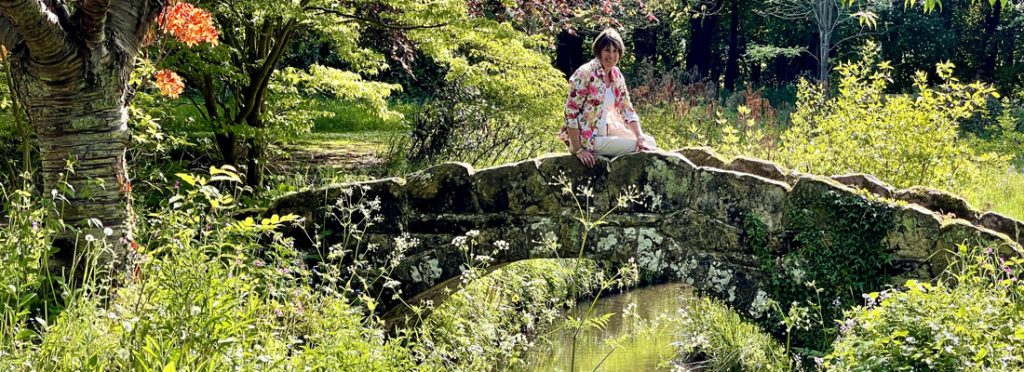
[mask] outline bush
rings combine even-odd
[[[797,112],[792,115],[793,127],[783,135],[784,161],[794,168],[816,174],[871,173],[899,187],[923,185],[953,189],[971,183],[976,173],[975,161],[982,160],[958,135],[959,123],[984,107],[986,97],[997,95],[991,87],[979,83],[963,84],[953,77],[953,65],[948,63],[938,64],[937,71],[941,84],[937,88],[928,87],[928,76],[920,71],[914,81],[918,92],[914,95],[885,95],[893,69],[888,62],[873,63],[878,51],[871,43],[864,50],[860,61],[837,66],[841,81],[836,97],[827,98],[819,88],[806,81],[800,82]]]
[[[897,366],[899,370],[1024,370],[1024,282],[1019,281],[1022,259],[1003,260],[990,248],[983,250],[959,246],[957,261],[951,268],[949,281],[932,284],[909,280],[904,291],[866,294],[867,306],[855,308],[846,314],[848,318],[842,326],[840,337],[834,345],[832,353],[825,358],[824,365],[829,370],[890,370]]]
[[[574,260],[533,260],[514,263],[473,281],[446,300],[425,320],[411,348],[426,367],[444,370],[486,370],[501,364],[507,369],[525,369],[525,354],[535,343],[535,337],[563,318],[561,310],[574,304],[576,294],[587,295],[600,284],[595,281],[597,266],[592,262],[587,262],[574,272]]]
[[[521,160],[561,148],[556,135],[560,116],[558,111],[550,111],[541,116],[526,117],[518,111],[520,107],[528,104],[560,107],[551,103],[559,98],[547,97],[536,100],[541,102],[518,102],[494,95],[486,90],[477,88],[458,81],[453,81],[440,89],[435,97],[424,105],[419,113],[413,115],[412,124],[413,128],[406,156],[414,164],[432,164],[444,161],[462,161],[478,166],[487,166]]]

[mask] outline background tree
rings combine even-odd
[[[827,88],[831,69],[831,56],[836,47],[844,42],[861,35],[865,25],[875,25],[877,16],[867,8],[872,3],[867,1],[847,0],[769,0],[763,11],[766,14],[786,20],[799,21],[809,21],[816,33],[816,43],[809,49],[817,62],[815,74],[820,84]],[[850,35],[843,37],[841,33],[841,27],[855,23],[859,22],[861,27],[854,28]]]

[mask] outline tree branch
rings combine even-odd
[[[407,30],[441,28],[447,26],[447,23],[428,25],[395,25],[387,24],[380,20],[353,14],[344,13],[333,9],[315,6],[308,7],[305,7],[304,10],[315,10],[320,12],[320,14],[328,14],[366,23],[382,28],[407,31]]]
[[[0,43],[8,52],[12,50],[17,43],[21,42],[21,38],[9,22],[4,16],[0,15]]]
[[[70,30],[74,28],[72,24],[68,9],[64,0],[44,0],[44,3],[50,11],[54,13],[58,18],[59,24],[66,30]]]
[[[90,50],[96,50],[102,46],[105,39],[105,24],[107,16],[107,12],[110,6],[110,0],[81,0],[76,14],[79,18],[83,35],[83,39]]]
[[[10,25],[22,38],[28,48],[31,60],[41,65],[55,65],[65,61],[71,56],[75,55],[75,49],[68,39],[68,35],[59,22],[58,16],[46,8],[40,0],[0,0],[0,10]]]
[[[277,62],[286,47],[292,31],[298,24],[293,18],[284,27],[276,39],[276,43],[260,68],[258,75],[254,76],[250,75],[250,81],[245,90],[245,103],[235,120],[236,124],[245,121],[250,121],[249,116],[256,112],[256,106],[262,104],[262,92],[268,84]]]
[[[113,42],[131,63],[141,46],[145,36],[151,29],[158,16],[163,9],[166,2],[165,0],[109,0],[106,27],[113,37]]]

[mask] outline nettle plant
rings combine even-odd
[[[783,146],[790,150],[781,156],[790,167],[817,174],[838,174],[854,172],[871,173],[899,187],[925,185],[955,189],[959,185],[969,184],[977,171],[977,162],[992,161],[992,157],[975,153],[958,134],[959,123],[984,107],[987,97],[999,97],[993,88],[981,83],[962,84],[953,74],[954,66],[949,62],[937,64],[936,73],[939,83],[936,87],[929,86],[929,75],[920,71],[913,78],[917,93],[910,95],[886,94],[891,78],[892,66],[886,61],[875,63],[879,50],[872,42],[863,47],[861,60],[837,66],[840,77],[838,94],[830,98],[810,82],[802,81],[799,85],[797,110],[792,115],[793,127],[783,135]]]

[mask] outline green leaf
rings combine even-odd
[[[196,180],[192,175],[184,173],[177,173],[176,176],[183,181],[194,187],[196,184]]]

